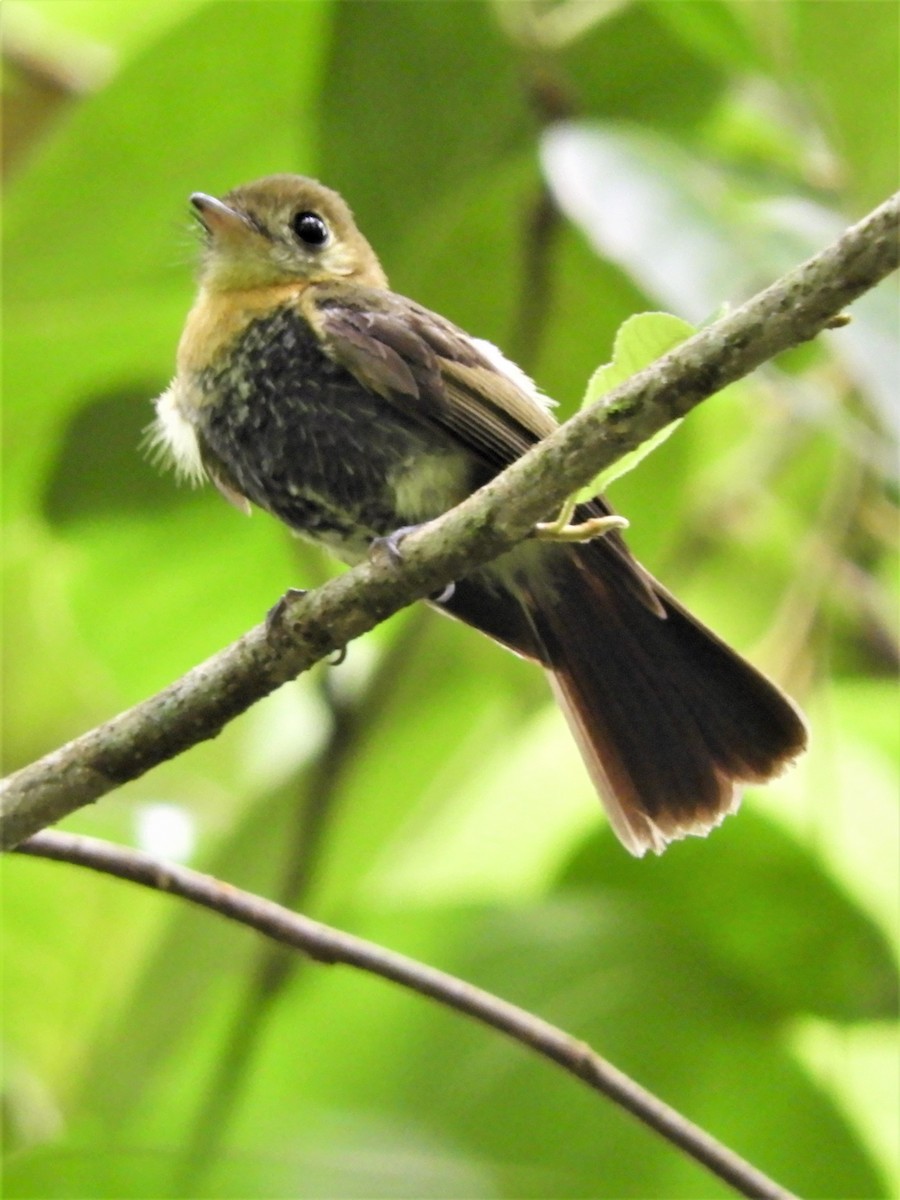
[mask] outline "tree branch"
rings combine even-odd
[[[216,736],[226,723],[259,699],[409,603],[435,593],[452,581],[511,548],[598,472],[718,390],[784,350],[812,338],[836,320],[847,305],[898,267],[900,192],[848,230],[835,243],[719,321],[705,329],[605,397],[603,405],[578,414],[468,500],[405,539],[403,561],[398,567],[386,554],[372,558],[311,593],[286,599],[275,622],[260,626],[156,695],[8,777],[0,796],[0,846],[6,848],[202,740]]]
[[[203,874],[99,839],[47,830],[30,838],[17,848],[19,853],[72,863],[180,897],[247,926],[322,963],[348,965],[393,982],[489,1026],[554,1063],[618,1105],[744,1196],[772,1200],[795,1200],[792,1194],[677,1112],[581,1042],[546,1021],[463,980],[345,932],[333,928]]]
[[[284,873],[276,892],[277,903],[291,912],[301,906],[311,889],[345,770],[370,726],[375,713],[382,712],[401,676],[401,667],[423,627],[422,619],[409,619],[394,638],[360,696],[348,701],[334,695],[333,671],[321,676],[329,701],[332,725],[330,737],[307,776],[302,791],[297,824],[289,833]],[[216,1057],[210,1081],[186,1139],[183,1167],[176,1190],[186,1196],[200,1194],[204,1170],[219,1157],[231,1116],[270,1012],[299,969],[310,964],[287,952],[280,944],[263,940],[250,967],[237,1008],[220,1054]],[[427,616],[421,608],[411,618]]]

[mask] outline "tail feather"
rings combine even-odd
[[[694,618],[630,556],[623,542],[614,534],[577,548],[530,542],[457,583],[454,593],[437,603],[440,608],[475,626],[517,652],[540,662],[546,669],[618,837],[632,853],[661,852],[670,841],[692,834],[705,834],[739,805],[741,783],[762,782],[776,775],[805,748],[807,733],[800,713],[779,689]]]
[[[595,553],[579,552],[558,560],[552,573],[531,574],[529,607],[552,683],[619,838],[632,853],[661,852],[669,842],[689,834],[705,834],[739,805],[741,783],[761,782],[775,776],[806,746],[806,727],[797,710],[779,689],[682,608],[662,587],[651,580],[665,616],[656,615]]]

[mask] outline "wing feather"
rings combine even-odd
[[[537,397],[524,389],[514,367],[505,375],[473,339],[444,318],[397,294],[371,289],[354,289],[352,299],[332,288],[322,287],[306,303],[307,317],[321,335],[327,353],[369,388],[397,404],[414,419],[434,424],[454,436],[495,471],[504,468],[557,426]]]
[[[303,301],[308,320],[319,333],[327,353],[366,386],[402,408],[412,419],[431,424],[459,441],[469,453],[480,459],[491,474],[498,473],[558,426],[528,378],[491,346],[491,352],[446,319],[402,296],[384,290],[353,288],[352,293],[330,284],[309,289]],[[652,579],[638,564],[617,532],[613,531],[597,541],[579,548],[577,554],[589,561],[600,555],[619,576],[625,586],[658,616],[665,616]],[[577,508],[576,520],[612,512],[602,496]]]

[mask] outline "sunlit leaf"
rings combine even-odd
[[[588,385],[582,407],[589,407],[629,378],[693,335],[697,330],[686,321],[667,313],[643,313],[632,316],[620,327],[615,339],[612,361],[596,370]],[[586,500],[606,490],[614,480],[632,470],[675,431],[681,421],[674,421],[606,469],[581,491],[580,498]]]

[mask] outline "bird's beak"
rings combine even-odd
[[[226,238],[236,235],[246,235],[250,226],[241,214],[216,198],[206,194],[197,192],[191,195],[190,201],[204,227],[211,235]]]

